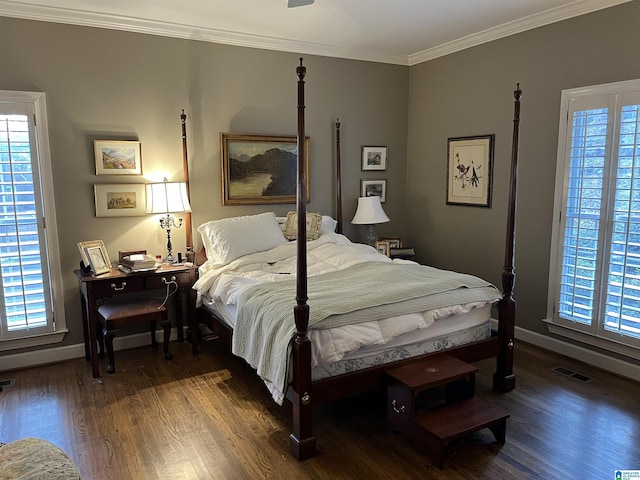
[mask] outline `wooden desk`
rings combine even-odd
[[[73,271],[79,280],[85,349],[85,358],[92,361],[92,371],[94,379],[100,377],[97,346],[96,328],[97,320],[97,308],[109,298],[118,295],[162,289],[166,289],[166,284],[172,280],[176,282],[178,286],[177,294],[179,301],[176,318],[178,341],[184,341],[184,322],[182,316],[185,301],[189,302],[187,306],[189,326],[197,325],[195,304],[196,298],[196,293],[192,288],[197,278],[197,267],[175,266],[163,266],[154,271],[136,272],[127,274],[115,268],[108,273],[97,276],[90,274],[84,274],[79,270]],[[196,349],[197,344],[192,342]]]

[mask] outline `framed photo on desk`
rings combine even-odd
[[[109,272],[111,269],[111,263],[105,246],[103,240],[95,240],[91,241],[79,242],[78,247],[85,267],[90,265],[92,273],[98,275]]]

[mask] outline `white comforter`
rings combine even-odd
[[[291,279],[296,273],[296,242],[291,242],[266,251],[244,256],[225,265],[208,262],[200,267],[200,277],[194,287],[197,291],[198,307],[204,303],[227,305],[226,310],[234,311],[239,294],[248,287],[261,283]],[[312,344],[312,366],[341,360],[345,354],[366,346],[383,344],[400,335],[431,326],[435,320],[452,315],[465,313],[476,307],[483,306],[485,302],[460,305],[419,313],[404,315],[374,322],[368,322],[325,330],[309,330],[309,337]],[[372,247],[366,245],[352,243],[344,235],[332,234],[322,234],[318,239],[307,243],[307,264],[309,276],[340,270],[357,263],[374,261],[383,262],[392,262],[389,258],[380,254]],[[292,297],[292,316],[295,299]],[[408,262],[405,260],[392,260],[396,262]]]

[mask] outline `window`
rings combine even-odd
[[[627,348],[640,348],[640,81],[631,81],[586,88],[562,91],[561,118],[558,152],[550,277],[548,323],[594,337],[589,343],[637,357],[639,352]]]
[[[40,93],[0,91],[0,350],[50,343],[61,340],[66,326],[64,317],[56,227],[55,209],[44,206],[54,204],[46,122],[45,95]]]

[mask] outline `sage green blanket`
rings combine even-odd
[[[364,262],[338,271],[308,277],[309,329],[331,328],[354,323],[379,320],[399,315],[426,311],[449,306],[483,301],[492,302],[502,297],[496,287],[477,277],[415,264]],[[245,359],[263,379],[272,383],[284,394],[286,387],[287,369],[290,356],[290,344],[296,333],[293,311],[295,306],[296,288],[295,279],[277,282],[250,287],[240,295],[233,337],[233,353]]]

